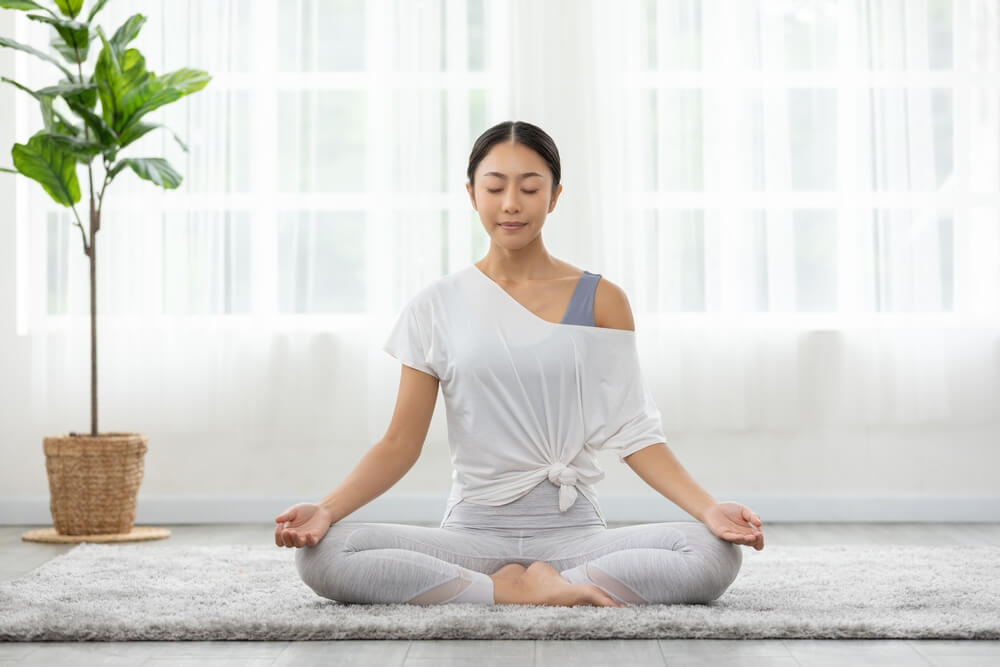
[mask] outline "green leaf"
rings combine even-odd
[[[166,189],[173,189],[178,187],[183,179],[164,158],[125,158],[115,165],[109,173],[109,177],[113,178],[126,166],[131,167],[134,172],[143,179],[148,180]]]
[[[41,96],[44,100],[41,105],[43,118],[46,130],[57,133],[76,135],[80,134],[80,129],[70,123],[60,116],[52,117],[55,113],[52,104],[52,97],[61,96],[67,103],[76,102],[84,106],[88,106],[88,101],[96,97],[96,85],[90,82],[84,83],[62,81],[56,85],[40,89],[35,92],[37,96]]]
[[[94,82],[93,78],[85,78],[85,83],[92,87],[82,92],[74,97],[84,104],[89,109],[93,110],[96,105],[98,97],[98,91],[96,82]]]
[[[135,14],[127,19],[115,32],[110,41],[116,51],[116,54],[120,57],[126,45],[136,38],[142,26],[147,21],[146,17],[140,14]]]
[[[53,96],[38,96],[40,104],[44,127],[47,132],[73,136],[77,136],[82,133],[81,129],[67,120],[53,108]]]
[[[17,82],[6,77],[0,76],[0,81],[7,82],[30,95],[40,103],[42,111],[44,125],[46,129],[50,131],[54,130],[66,134],[79,134],[81,130],[52,108],[52,96],[40,95],[36,92]]]
[[[28,15],[29,19],[50,24],[70,49],[80,49],[81,56],[78,61],[75,57],[71,60],[74,64],[85,62],[85,55],[88,49],[90,34],[88,25],[76,21],[54,18],[42,15]]]
[[[184,95],[203,89],[212,78],[207,72],[188,68],[181,69],[158,77],[164,85],[180,89]]]
[[[56,144],[61,150],[72,155],[79,160],[84,162],[88,162],[95,156],[103,152],[105,148],[102,144],[59,133],[49,133],[48,135]]]
[[[104,119],[93,111],[83,105],[77,99],[65,99],[69,108],[83,119],[87,127],[94,131],[97,139],[100,143],[104,145],[106,150],[117,149],[117,134],[105,123]]]
[[[155,78],[144,83],[138,88],[130,92],[123,104],[122,114],[123,120],[120,127],[116,128],[121,134],[130,130],[132,126],[138,123],[142,116],[156,109],[179,99],[183,94],[179,89],[171,87],[162,87],[162,83]]]
[[[46,8],[30,0],[0,0],[0,8],[4,8],[11,9],[28,11],[35,10],[45,10]]]
[[[111,127],[119,134],[123,131],[140,106],[151,99],[162,86],[153,74],[146,71],[144,58],[137,49],[128,49],[121,56],[121,74],[109,72],[109,83],[113,92],[114,113]],[[164,104],[173,100],[167,100]]]
[[[5,167],[0,167],[0,171],[12,173],[17,174],[21,173],[20,172],[14,169],[4,168]]]
[[[68,62],[74,65],[78,64],[77,57],[77,50],[71,47],[56,33],[50,41],[50,46]],[[89,54],[89,46],[96,38],[96,32],[91,32],[88,36],[88,40],[87,45],[79,50],[79,63],[85,63]]]
[[[63,81],[56,85],[45,87],[34,92],[40,95],[58,95],[75,97],[79,97],[79,94],[87,90],[96,89],[96,84],[90,83],[67,82]]]
[[[109,0],[99,0],[90,11],[87,18],[88,23],[92,22],[94,17],[104,6]]]
[[[34,91],[23,85],[13,80],[6,77],[0,76],[0,81],[4,81],[33,96],[36,100],[39,99],[38,94]]]
[[[156,123],[146,123],[138,122],[131,125],[119,135],[119,146],[123,148],[132,143],[152,130],[156,128],[161,127],[173,134],[175,140],[185,153],[189,151],[188,147],[174,131],[162,124]]]
[[[34,55],[55,65],[60,68],[69,80],[73,80],[73,74],[57,60],[51,56],[43,52],[37,50],[29,46],[15,41],[5,37],[0,36],[0,46],[17,49]]]
[[[61,96],[68,103],[72,101],[77,102],[89,109],[93,107],[96,102],[97,92],[97,86],[92,82],[86,82],[86,83],[61,81],[59,84],[40,89],[36,93],[40,95],[55,96]]]
[[[127,92],[121,101],[123,123],[118,129],[121,135],[127,133],[144,115],[181,97],[204,88],[211,78],[205,71],[184,68],[157,78],[150,72],[150,78],[144,80],[141,85]]]
[[[82,7],[83,0],[55,0],[55,3],[60,11],[66,16],[74,18],[78,15]]]
[[[39,182],[54,201],[67,207],[71,206],[80,200],[80,193],[76,170],[76,159],[61,149],[56,141],[43,131],[32,136],[25,145],[15,143],[11,151],[15,167],[20,173]]]
[[[101,102],[101,112],[105,123],[109,126],[114,126],[116,119],[119,115],[119,101],[116,90],[122,77],[121,65],[119,61],[117,52],[107,40],[100,25],[97,30],[103,46],[97,57],[94,73],[94,79],[98,86],[98,91]]]

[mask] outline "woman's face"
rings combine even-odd
[[[478,165],[474,175],[475,187],[466,184],[473,206],[477,211],[484,227],[493,242],[507,248],[523,247],[539,235],[547,214],[553,210],[562,188],[562,184],[552,193],[552,175],[545,160],[533,150],[521,144],[504,142],[494,145]],[[504,222],[525,223],[515,227],[503,227]]]

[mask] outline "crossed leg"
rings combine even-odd
[[[302,580],[320,596],[343,602],[435,604],[455,603],[590,604],[606,606],[679,602],[702,602],[718,598],[735,578],[742,560],[738,546],[715,537],[700,523],[680,522],[631,526],[614,529],[556,529],[529,543],[528,554],[522,553],[520,539],[470,531],[383,523],[336,523],[317,545],[298,549],[295,562]]]

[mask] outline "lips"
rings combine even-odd
[[[503,223],[498,223],[502,228],[507,229],[518,229],[524,226],[527,223],[505,223],[501,222]]]

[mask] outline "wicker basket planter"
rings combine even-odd
[[[130,533],[134,525],[138,490],[143,476],[144,455],[148,448],[148,436],[135,433],[104,433],[95,438],[85,434],[44,437],[44,447],[50,492],[50,508],[56,532],[63,535],[90,535]]]

